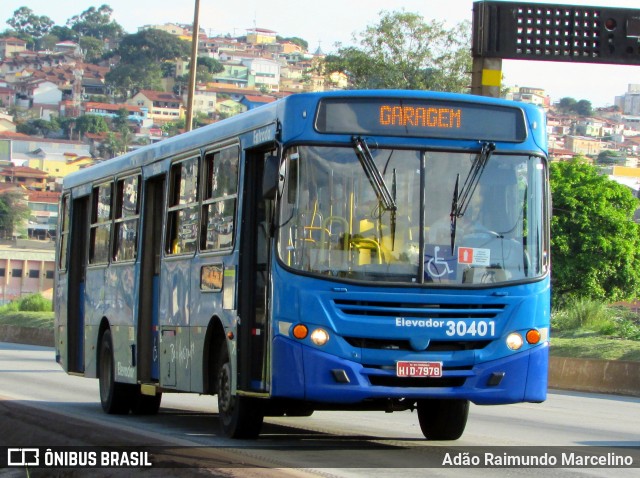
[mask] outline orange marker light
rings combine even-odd
[[[529,344],[536,344],[540,342],[541,336],[540,332],[539,331],[535,329],[530,329],[526,334],[526,339]]]
[[[308,329],[305,325],[301,324],[299,324],[293,327],[293,336],[298,339],[303,339],[307,337],[308,333]]]

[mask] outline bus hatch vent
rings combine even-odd
[[[429,318],[451,319],[480,318],[489,319],[498,317],[506,308],[506,304],[460,304],[397,302],[342,299],[334,299],[333,302],[336,308],[343,314],[353,316],[402,317]]]

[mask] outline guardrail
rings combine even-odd
[[[640,397],[640,362],[622,361],[614,361],[557,357],[551,357],[549,368],[549,389],[556,389],[596,393],[613,394]],[[7,325],[0,325],[0,341],[54,347],[54,333],[52,329],[32,328]]]

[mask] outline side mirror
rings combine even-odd
[[[262,195],[264,199],[271,200],[276,198],[276,195],[280,181],[280,157],[275,155],[271,155],[266,158],[264,166],[262,182]]]

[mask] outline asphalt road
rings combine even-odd
[[[0,343],[0,446],[21,447],[39,447],[82,446],[100,450],[110,446],[124,446],[152,452],[154,467],[140,470],[143,476],[267,476],[300,475],[353,477],[374,476],[473,476],[598,476],[615,477],[640,476],[640,399],[588,394],[552,392],[544,404],[520,404],[492,407],[472,406],[466,432],[457,442],[427,442],[422,438],[416,414],[409,412],[387,414],[380,412],[316,412],[309,418],[267,418],[260,439],[256,441],[233,441],[220,436],[214,397],[189,394],[165,394],[160,414],[150,417],[105,415],[100,409],[97,380],[66,375],[55,362],[52,348]],[[574,460],[552,468],[496,467],[497,460],[519,455],[537,460],[598,455],[612,453],[620,459],[631,456],[634,467],[577,467]],[[32,469],[30,476],[128,476],[132,470],[103,468],[99,469]],[[486,460],[488,455],[493,459],[488,466],[461,468],[442,466],[443,460],[470,459]],[[0,469],[0,475],[25,476],[21,468]]]

